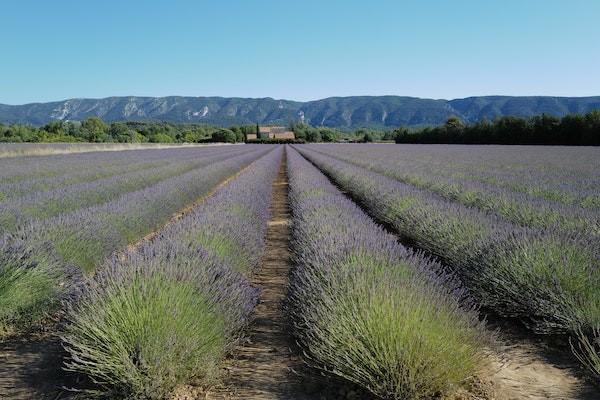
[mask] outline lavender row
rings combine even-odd
[[[11,163],[3,166],[5,168],[2,172],[5,178],[0,184],[0,202],[39,192],[62,188],[72,185],[83,183],[89,183],[100,179],[104,179],[123,174],[148,169],[164,167],[187,160],[191,160],[217,154],[233,153],[240,150],[234,147],[227,147],[213,148],[184,149],[133,151],[105,153],[90,153],[83,157],[77,157],[70,155],[55,156],[50,159],[41,160],[37,157],[12,158]],[[47,176],[50,166],[58,167],[59,176],[54,173]],[[25,173],[31,175],[27,177],[17,175]]]
[[[61,277],[53,282],[58,291],[47,291],[47,281],[37,279],[38,274],[25,274],[30,268],[18,268],[18,263],[13,267],[0,269],[0,325],[6,327],[17,327],[27,320],[28,310],[34,308],[39,309],[37,315],[51,311],[59,298],[69,291],[72,285],[69,275],[61,272],[68,270],[93,271],[95,267],[112,254],[123,249],[164,224],[174,213],[210,192],[214,187],[272,149],[268,146],[247,146],[243,154],[179,176],[142,190],[128,193],[111,202],[25,225],[7,238],[8,248],[13,248],[12,242],[25,242],[29,248],[38,249],[31,252],[35,259],[26,265],[34,265],[35,269],[51,269],[54,275],[55,268],[46,267],[46,260],[51,260],[52,266],[58,265]],[[34,293],[40,293],[41,302],[32,298]],[[10,293],[24,294],[11,297]]]
[[[111,397],[125,397],[159,399],[167,398],[176,387],[193,381],[197,384],[211,383],[219,369],[219,362],[238,340],[257,301],[257,290],[250,285],[245,275],[255,268],[264,250],[272,187],[282,155],[281,146],[255,162],[250,167],[183,218],[167,227],[155,238],[144,246],[106,264],[88,284],[84,293],[69,306],[68,323],[61,338],[70,355],[66,369],[86,374],[100,386],[97,390]]]
[[[35,325],[48,315],[49,311],[58,309],[61,303],[73,295],[75,289],[81,282],[83,276],[81,270],[70,265],[64,265],[60,259],[53,255],[50,243],[31,243],[28,237],[22,237],[5,235],[0,237],[0,339],[5,336],[28,328]]]
[[[156,229],[166,222],[171,215],[201,197],[206,195],[217,185],[269,151],[270,147],[248,146],[242,154],[184,174],[137,191],[126,193],[113,201],[29,224],[21,228],[34,240],[51,241],[58,255],[67,262],[72,263],[86,270],[91,270],[100,262],[115,251],[123,248]]]
[[[60,176],[44,177],[37,177],[29,179],[25,179],[10,183],[0,183],[0,202],[10,201],[18,198],[33,194],[66,187],[72,185],[104,179],[121,174],[125,171],[130,172],[134,172],[146,169],[163,167],[170,163],[168,159],[160,161],[141,161],[129,163],[103,164],[92,166],[81,164],[75,165],[71,171]]]
[[[420,399],[452,394],[481,369],[483,363],[482,350],[488,339],[472,308],[459,301],[465,294],[450,277],[442,278],[431,271],[442,271],[439,265],[401,246],[393,235],[388,234],[334,187],[323,175],[293,150],[289,152],[288,170],[293,221],[292,251],[295,266],[291,276],[289,307],[295,335],[310,364],[355,383],[384,399]]]
[[[345,155],[347,147],[334,147],[312,146],[312,150],[328,155],[387,176],[418,188],[430,191],[447,200],[454,201],[466,206],[477,208],[485,212],[496,215],[512,223],[534,228],[555,228],[569,232],[585,232],[593,236],[600,236],[600,213],[591,206],[591,195],[581,195],[590,203],[590,207],[586,208],[549,199],[540,198],[528,193],[517,192],[489,184],[473,181],[452,170],[453,165],[445,165],[446,174],[458,174],[459,177],[438,175],[435,168],[420,169],[397,157],[387,157],[387,148],[380,146],[367,148],[360,151],[352,149]]]
[[[43,192],[34,193],[27,196],[0,203],[0,231],[11,231],[28,221],[46,219],[60,214],[73,212],[77,210],[108,202],[126,193],[142,189],[193,170],[197,170],[212,163],[221,161],[230,157],[244,153],[244,149],[238,148],[236,152],[224,152],[207,153],[202,157],[194,157],[170,163],[163,167],[145,169],[128,173],[124,173],[107,178],[96,180],[92,182],[81,183]]]
[[[575,332],[580,329],[589,332],[600,323],[600,278],[598,242],[586,236],[569,235],[550,230],[542,232],[514,226],[484,213],[442,200],[429,193],[350,164],[301,148],[301,153],[330,175],[337,183],[364,204],[370,214],[393,227],[403,237],[415,245],[441,258],[458,273],[479,303],[503,315],[521,318],[535,330],[541,332]]]
[[[87,165],[92,169],[110,164],[117,165],[123,165],[133,161],[157,161],[164,158],[169,154],[178,154],[182,156],[186,154],[193,154],[198,151],[209,150],[209,148],[198,148],[184,149],[178,148],[176,149],[142,150],[107,152],[97,152],[53,155],[45,156],[0,158],[0,183],[16,182],[44,177],[58,177],[63,175],[82,172],[72,169],[77,166]]]
[[[345,154],[348,159],[365,161],[400,174],[407,171],[407,178],[413,173],[415,179],[437,176],[441,178],[451,178],[463,183],[481,183],[503,189],[507,191],[525,193],[533,197],[560,203],[598,209],[600,205],[600,182],[598,174],[600,167],[600,149],[592,147],[534,146],[480,146],[440,145],[374,145],[354,146],[325,145],[317,147],[332,154]]]

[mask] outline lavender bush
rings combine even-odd
[[[596,147],[543,146],[463,145],[383,145],[371,144],[355,146],[327,144],[309,146],[313,149],[351,161],[400,179],[423,188],[427,186],[432,179],[441,182],[445,179],[449,179],[456,185],[478,183],[506,191],[527,194],[526,198],[536,198],[566,205],[593,209],[600,211],[600,185],[597,172],[600,168],[600,150]]]
[[[30,142],[24,143],[8,143],[4,142],[0,144],[0,158],[8,157],[13,158],[27,156],[38,156],[62,154],[84,153],[91,152],[108,152],[143,149],[145,150],[164,149],[174,149],[204,147],[215,146],[206,144],[201,145],[188,143],[175,144],[165,143],[93,143],[83,142],[61,143],[34,143]]]
[[[600,375],[600,324],[594,328],[591,333],[589,332],[578,331],[576,340],[571,340],[571,347],[574,353],[581,363],[593,374],[598,378]]]
[[[99,152],[31,157],[0,158],[0,184],[14,183],[47,179],[57,179],[61,181],[62,177],[67,177],[67,184],[72,178],[74,183],[82,182],[107,173],[127,171],[129,166],[135,166],[136,164],[174,162],[181,158],[200,157],[216,151],[227,151],[223,149],[218,149],[214,147],[197,147],[193,148],[182,148],[151,150],[139,150],[119,152]],[[231,146],[230,151],[235,149]]]
[[[46,315],[47,310],[54,308],[63,300],[73,293],[81,279],[81,272],[75,268],[63,265],[56,259],[51,256],[46,244],[41,244],[37,247],[33,247],[28,243],[26,238],[4,235],[0,240],[0,336],[10,333],[14,330],[15,324],[21,326],[28,326]]]
[[[458,300],[466,295],[452,279],[439,277],[431,271],[442,272],[439,265],[402,247],[393,236],[384,232],[351,201],[345,198],[320,172],[292,150],[289,154],[288,169],[290,184],[290,198],[293,214],[293,234],[292,245],[295,267],[291,277],[289,306],[296,337],[311,364],[355,383],[384,399],[422,399],[451,394],[466,383],[484,364],[482,349],[488,339],[473,309]]]
[[[279,147],[255,162],[244,172],[187,215],[168,227],[149,243],[107,263],[89,283],[77,300],[69,305],[68,324],[63,335],[63,342],[71,357],[65,366],[69,370],[85,373],[99,386],[89,393],[114,397],[159,399],[166,398],[178,385],[195,382],[202,384],[210,383],[218,373],[218,363],[239,337],[257,300],[257,290],[252,288],[242,273],[250,272],[257,264],[263,252],[272,185],[283,151]]]
[[[98,179],[107,178],[128,172],[132,172],[150,168],[158,168],[175,163],[180,159],[187,159],[200,156],[202,154],[194,153],[161,150],[152,152],[136,151],[125,154],[121,152],[112,153],[90,153],[83,155],[68,155],[48,157],[35,157],[13,158],[8,163],[6,159],[0,159],[0,164],[3,169],[0,173],[0,191],[7,200],[37,192],[41,192],[80,183],[91,182]]]

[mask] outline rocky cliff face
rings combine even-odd
[[[306,102],[261,98],[184,97],[172,96],[168,97],[113,97],[101,99],[72,99],[56,102],[19,105],[0,105],[0,123],[25,123],[39,125],[55,120],[80,120],[93,116],[99,117],[106,121],[143,120],[156,120],[174,122],[189,122],[221,125],[253,123],[270,124],[285,124],[291,121],[303,121],[311,124],[343,128],[413,126],[436,125],[444,122],[449,116],[456,116],[467,122],[475,122],[485,118],[490,119],[506,115],[525,117],[544,113],[559,116],[569,113],[583,113],[600,108],[600,97],[549,97],[537,96],[527,97],[489,96],[450,100],[439,100],[397,96],[366,96],[336,97]]]

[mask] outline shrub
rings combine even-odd
[[[18,238],[6,236],[0,239],[0,335],[9,333],[17,327],[23,330],[45,317],[60,304],[61,300],[70,294],[78,282],[79,275],[76,269],[64,267],[51,256],[47,247],[31,247],[24,241]]]
[[[600,377],[600,325],[597,325],[594,329],[587,333],[581,330],[578,330],[576,340],[571,340],[571,347],[575,355],[580,361],[591,373],[597,377]]]
[[[419,247],[441,258],[458,273],[481,304],[491,308],[497,313],[529,320],[533,329],[548,332],[571,332],[581,324],[591,328],[600,318],[600,276],[598,272],[598,245],[596,239],[585,234],[571,234],[555,229],[536,230],[511,225],[494,216],[440,198],[424,190],[418,189],[344,162],[302,148],[302,153],[330,174],[334,180],[364,204],[372,215],[387,223]]]
[[[237,139],[236,134],[230,130],[226,129],[220,129],[212,133],[212,141],[216,142],[235,143]]]
[[[205,195],[220,182],[238,171],[272,149],[265,147],[261,149],[255,148],[241,149],[230,152],[231,158],[223,154],[214,164],[195,169],[190,170],[178,176],[132,192],[124,193],[110,201],[70,212],[64,212],[45,220],[22,221],[23,225],[15,230],[21,242],[4,244],[0,247],[0,305],[4,304],[0,313],[1,330],[21,330],[57,310],[61,299],[70,293],[71,287],[77,283],[72,277],[92,271],[112,254],[135,242],[165,222],[179,209]],[[67,167],[81,169],[81,159],[88,159],[79,155],[73,155],[78,161],[71,165],[67,162]],[[66,158],[59,158],[59,166],[53,165],[59,172],[64,169],[60,164]],[[15,170],[8,170],[9,178]]]
[[[235,339],[235,335],[244,323],[244,318],[237,319],[248,307],[246,302],[253,302],[252,291],[242,279],[200,252],[183,254],[179,251],[161,250],[146,248],[141,255],[129,255],[125,261],[113,261],[90,285],[70,310],[66,329],[62,336],[64,344],[71,357],[66,366],[67,370],[85,373],[100,386],[89,393],[136,398],[160,399],[165,397],[178,385],[194,379],[210,382],[218,371],[218,362]]]
[[[520,317],[536,332],[566,332],[574,334],[580,326],[587,330],[600,324],[600,276],[598,272],[600,252],[593,250],[598,244],[588,238],[573,236],[567,238],[554,232],[541,232],[513,230],[493,237],[479,255],[472,260],[473,264],[467,269],[470,273],[469,280],[474,291],[484,298],[485,304],[505,315]]]

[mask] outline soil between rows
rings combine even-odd
[[[62,370],[62,361],[65,353],[60,343],[60,339],[49,332],[33,336],[27,335],[0,342],[0,399],[23,400],[39,399],[44,400],[58,400],[68,397],[68,393],[60,387],[69,386],[75,382],[76,377]]]

